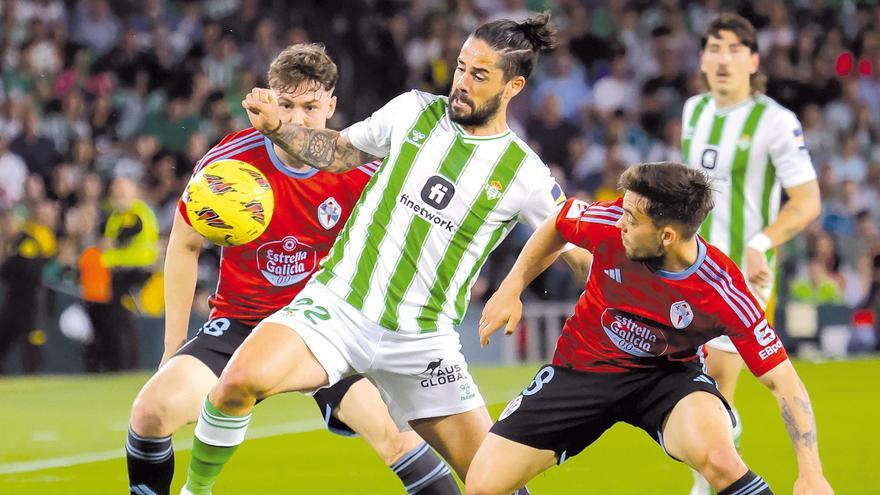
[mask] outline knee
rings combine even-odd
[[[465,491],[466,495],[505,495],[504,492],[499,490],[499,487],[493,486],[491,479],[484,477],[473,476],[469,474],[465,484]]]
[[[132,407],[132,411],[130,421],[131,428],[139,435],[150,438],[163,437],[173,433],[174,429],[169,420],[169,411],[167,405],[159,401],[140,396],[135,401]]]
[[[710,448],[703,457],[701,466],[697,466],[698,470],[713,486],[726,486],[740,478],[747,468],[734,447],[731,445]]]
[[[251,369],[233,365],[226,368],[223,372],[217,384],[211,392],[210,396],[213,404],[221,406],[226,405],[231,405],[235,406],[244,402],[254,401],[265,392],[265,387],[261,386],[258,374]]]

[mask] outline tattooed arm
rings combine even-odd
[[[794,490],[794,494],[809,493],[832,493],[831,487],[823,476],[821,463],[819,458],[816,425],[811,403],[807,391],[790,361],[786,360],[758,379],[769,388],[776,398],[779,404],[784,423],[794,448],[798,463],[799,473]]]
[[[342,173],[374,160],[377,158],[354,147],[345,134],[331,129],[316,129],[282,122],[276,96],[270,89],[256,88],[247,95],[242,103],[253,126],[291,156],[312,167],[334,173]]]

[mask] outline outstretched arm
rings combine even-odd
[[[270,89],[255,88],[245,98],[242,103],[253,126],[291,156],[312,167],[334,173],[342,173],[377,159],[377,158],[356,148],[344,133],[329,129],[315,129],[283,122],[281,118],[276,96]]]
[[[790,361],[786,360],[760,377],[759,380],[770,389],[778,401],[784,422],[796,454],[799,473],[794,489],[794,494],[829,494],[834,493],[824,477],[818,451],[818,445],[815,418],[807,391]]]
[[[186,340],[192,303],[197,282],[198,262],[203,239],[183,218],[180,211],[176,211],[166,251],[164,272],[165,324],[165,345],[160,367],[177,352]]]
[[[551,216],[534,232],[522,250],[510,272],[484,307],[479,327],[481,346],[487,345],[490,336],[502,326],[505,326],[505,334],[512,334],[521,317],[522,305],[520,298],[521,293],[535,278],[549,267],[559,256],[566,243],[556,228],[556,216]]]

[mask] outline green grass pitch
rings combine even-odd
[[[0,495],[97,495],[126,493],[127,480],[122,448],[131,400],[147,377],[146,373],[111,376],[19,378],[0,380]],[[292,394],[271,399],[258,407],[249,433],[254,437],[245,442],[225,470],[215,490],[216,494],[302,493],[341,494],[401,494],[401,485],[361,440],[335,436],[322,429],[317,408],[309,398]],[[796,365],[811,394],[818,421],[820,447],[826,474],[838,494],[880,494],[880,435],[876,426],[880,401],[880,359],[816,364],[801,362]],[[642,431],[620,423],[582,454],[540,476],[529,485],[534,494],[686,494],[691,477],[686,467],[669,459]],[[790,493],[796,474],[795,460],[773,397],[755,380],[744,373],[737,399],[745,424],[742,451],[747,463],[773,486],[777,494]],[[474,373],[494,416],[530,380],[538,366],[475,368]],[[192,430],[189,426],[175,435],[177,468],[173,494],[184,479]]]

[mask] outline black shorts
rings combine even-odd
[[[234,353],[252,331],[254,327],[237,320],[228,318],[215,318],[204,323],[195,336],[183,345],[175,355],[191,355],[206,365],[218,378]],[[339,404],[342,398],[353,384],[364,377],[360,375],[353,375],[344,379],[331,387],[319,390],[314,397],[330,431],[341,435],[350,436],[356,435],[350,427],[333,416],[332,412]]]
[[[663,447],[662,426],[667,415],[680,400],[693,392],[704,391],[717,396],[728,410],[734,423],[735,419],[714,381],[697,366],[671,363],[668,367],[617,373],[601,373],[580,371],[565,367],[546,365],[539,370],[531,384],[509,403],[490,431],[504,438],[535,448],[554,451],[560,464],[566,459],[576,455],[599,438],[603,433],[617,422],[622,421],[642,429]]]

